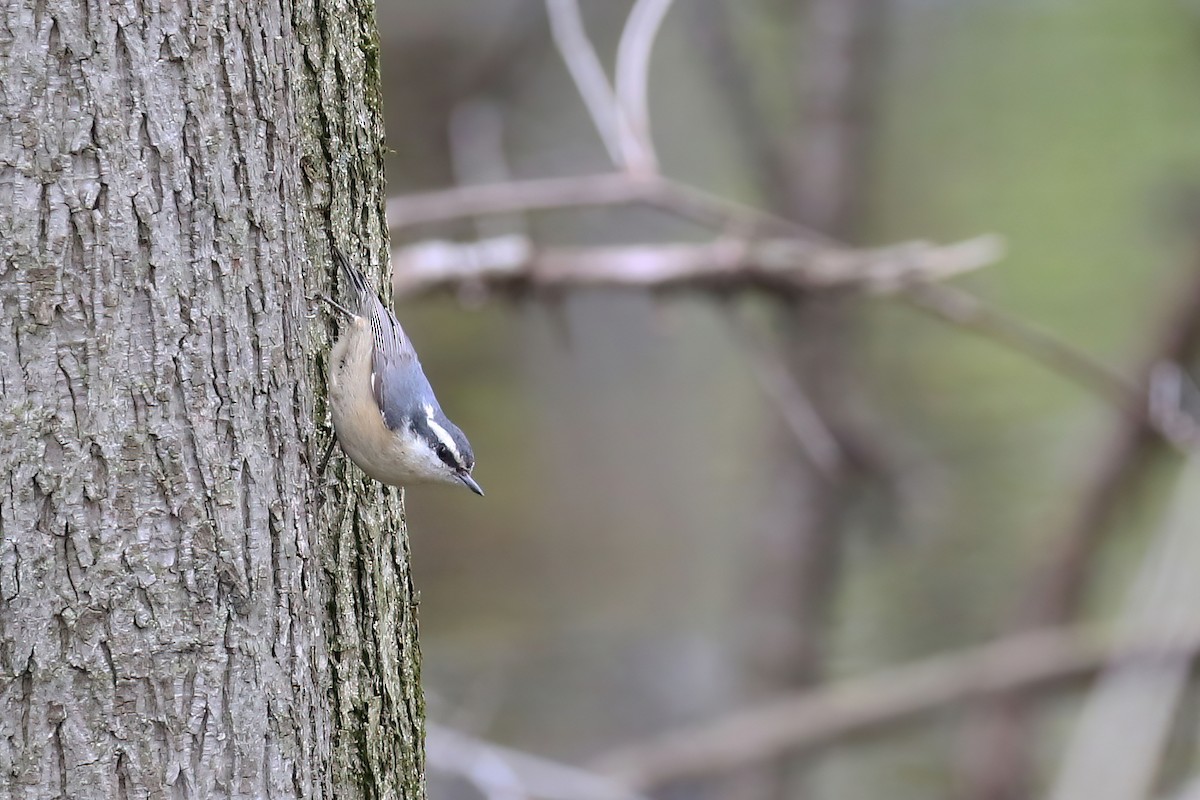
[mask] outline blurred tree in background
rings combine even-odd
[[[849,287],[798,292],[575,290],[531,280],[489,291],[479,279],[400,310],[432,377],[477,447],[484,504],[424,489],[409,493],[432,718],[448,726],[531,753],[629,776],[655,759],[672,796],[1017,798],[1072,791],[1067,758],[1084,693],[1042,690],[1084,684],[1106,658],[1096,639],[1021,637],[1022,631],[1115,620],[1131,585],[1175,585],[1141,563],[1151,541],[1169,531],[1162,511],[1177,482],[1175,453],[1189,450],[1196,392],[1189,377],[1200,332],[1195,180],[1200,160],[1198,9],[1186,3],[804,0],[581,2],[583,30],[619,93],[638,30],[650,31],[648,113],[658,171],[704,192],[657,202],[548,202],[522,209],[529,181],[553,178],[620,194],[584,177],[649,168],[599,135],[579,88],[588,63],[566,21],[574,4],[548,0],[412,2],[379,6],[398,290],[420,257],[407,246],[442,238],[468,244],[514,233],[559,256],[785,236],[871,248],[919,238],[948,243],[995,231],[1007,241],[1004,261],[943,284],[881,299]],[[839,704],[798,706],[788,718],[833,725],[768,747],[759,717],[746,718],[738,751],[771,751],[672,778],[650,736],[705,727],[724,716],[878,674],[862,695],[903,718],[919,700],[948,713],[852,744]],[[1194,723],[1183,713],[1153,775],[1155,792],[1175,793],[1196,770]],[[480,184],[502,186],[504,213],[477,214],[439,189]],[[892,666],[942,655],[938,672],[890,675]],[[646,18],[666,9],[658,35]]]

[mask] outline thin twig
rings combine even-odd
[[[658,160],[653,143],[648,102],[648,89],[651,55],[663,19],[672,4],[672,0],[637,0],[632,8],[619,40],[616,64],[616,98],[619,117],[628,125],[638,149],[626,153],[626,168],[636,174],[645,175],[658,173]]]
[[[1162,439],[1181,453],[1200,453],[1200,424],[1186,409],[1176,408],[1166,411],[1150,408],[1147,390],[1117,373],[1093,358],[1040,328],[992,308],[967,292],[944,284],[930,283],[915,283],[904,287],[902,295],[913,306],[962,329],[969,330],[1020,353],[1089,389],[1110,402],[1121,412],[1143,421]]]
[[[727,319],[734,337],[740,344],[758,384],[776,407],[782,419],[802,452],[826,480],[834,481],[842,470],[846,460],[842,449],[802,387],[783,362],[778,351],[760,337],[741,319],[730,313]]]
[[[792,295],[816,289],[852,288],[875,293],[893,293],[912,283],[943,279],[986,266],[1001,258],[1001,246],[997,237],[982,237],[944,246],[915,242],[874,250],[831,249],[796,240],[764,240],[749,242],[733,239],[719,239],[707,244],[681,244],[583,248],[537,248],[524,236],[504,236],[465,244],[443,241],[428,241],[396,250],[392,256],[393,289],[401,297],[470,285],[480,287],[555,290],[566,288],[620,288],[644,290],[694,290],[727,291],[754,288]]]
[[[912,306],[963,329],[969,330],[1019,352],[1086,387],[1112,402],[1127,413],[1143,413],[1144,396],[1137,386],[1091,357],[1047,332],[1023,321],[994,309],[964,290],[939,284],[923,284],[908,286],[903,294]]]
[[[595,50],[586,32],[577,0],[545,0],[553,40],[586,107],[594,125],[615,167],[629,168],[628,153],[637,149],[637,142],[629,142],[630,136],[622,127],[615,95]]]
[[[1109,663],[1131,663],[1139,660],[1189,662],[1200,648],[1200,628],[1164,643],[1152,638],[1108,644],[1092,630],[1067,628],[1015,635],[974,649],[942,655],[861,678],[843,680],[817,689],[789,694],[693,728],[673,732],[626,747],[594,761],[592,769],[644,792],[677,781],[727,773],[785,756],[809,752],[855,736],[878,732],[964,703],[1017,691],[1042,692],[1086,681]]]
[[[729,235],[751,236],[786,235],[829,247],[845,246],[835,240],[808,227],[759,208],[739,203],[682,182],[661,178],[650,182],[653,190],[645,202]]]
[[[649,186],[617,172],[591,175],[541,179],[475,186],[463,186],[429,192],[400,195],[389,198],[387,205],[388,226],[394,232],[422,225],[459,220],[478,216],[552,210],[577,207],[624,205],[646,201]]]
[[[815,243],[830,244],[830,240],[803,227],[755,208],[730,201],[697,188],[659,177],[637,177],[620,173],[602,173],[572,177],[539,179],[477,186],[464,186],[430,192],[393,196],[387,203],[388,224],[393,233],[417,226],[481,216],[522,212],[562,210],[568,208],[642,204],[652,206],[707,227],[733,235],[787,235],[811,240]]]
[[[829,248],[840,247],[835,240],[765,212],[714,196],[697,188],[662,178],[637,178],[622,174],[601,174],[571,178],[557,178],[458,188],[392,198],[388,203],[388,224],[395,230],[418,225],[493,214],[578,207],[644,204],[665,210],[714,229],[740,237],[757,238],[774,231],[797,238],[796,247],[820,245]],[[972,331],[1022,354],[1109,400],[1125,413],[1145,417],[1145,395],[1141,388],[1086,354],[1045,331],[995,309],[964,290],[940,284],[914,283],[902,287],[904,297],[916,308],[963,329]],[[1200,448],[1200,426],[1191,426],[1196,434],[1184,436],[1155,424],[1155,431],[1179,450]],[[458,280],[470,280],[475,276],[460,274]]]

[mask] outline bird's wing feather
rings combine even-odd
[[[438,409],[437,401],[416,357],[394,357],[376,350],[373,365],[373,387],[375,399],[387,427],[391,430],[397,430],[411,425],[416,417],[429,414],[428,408]]]
[[[352,266],[343,252],[335,246],[333,252],[358,299],[358,313],[369,321],[372,330],[373,344],[371,383],[374,397],[388,428],[395,430],[407,424],[406,416],[423,403],[421,395],[426,394],[432,399],[432,390],[424,376],[415,351],[394,314],[388,309],[371,288],[363,274]]]
[[[395,316],[377,297],[372,296],[372,313],[370,317],[374,336],[372,368],[372,387],[377,404],[389,429],[396,430],[408,424],[408,417],[421,403],[422,390],[432,396],[432,390],[424,376],[415,351]]]

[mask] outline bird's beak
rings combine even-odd
[[[479,496],[484,496],[484,492],[478,483],[473,479],[469,473],[465,472],[459,472],[457,475],[458,479],[468,488]]]

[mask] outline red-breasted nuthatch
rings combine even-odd
[[[329,373],[329,396],[333,425],[339,443],[350,459],[372,478],[389,485],[436,482],[462,484],[481,496],[484,492],[470,474],[475,464],[472,449],[463,432],[443,413],[413,347],[393,314],[336,246],[331,249],[355,295],[356,311],[328,301],[349,317],[347,327],[333,349]]]

